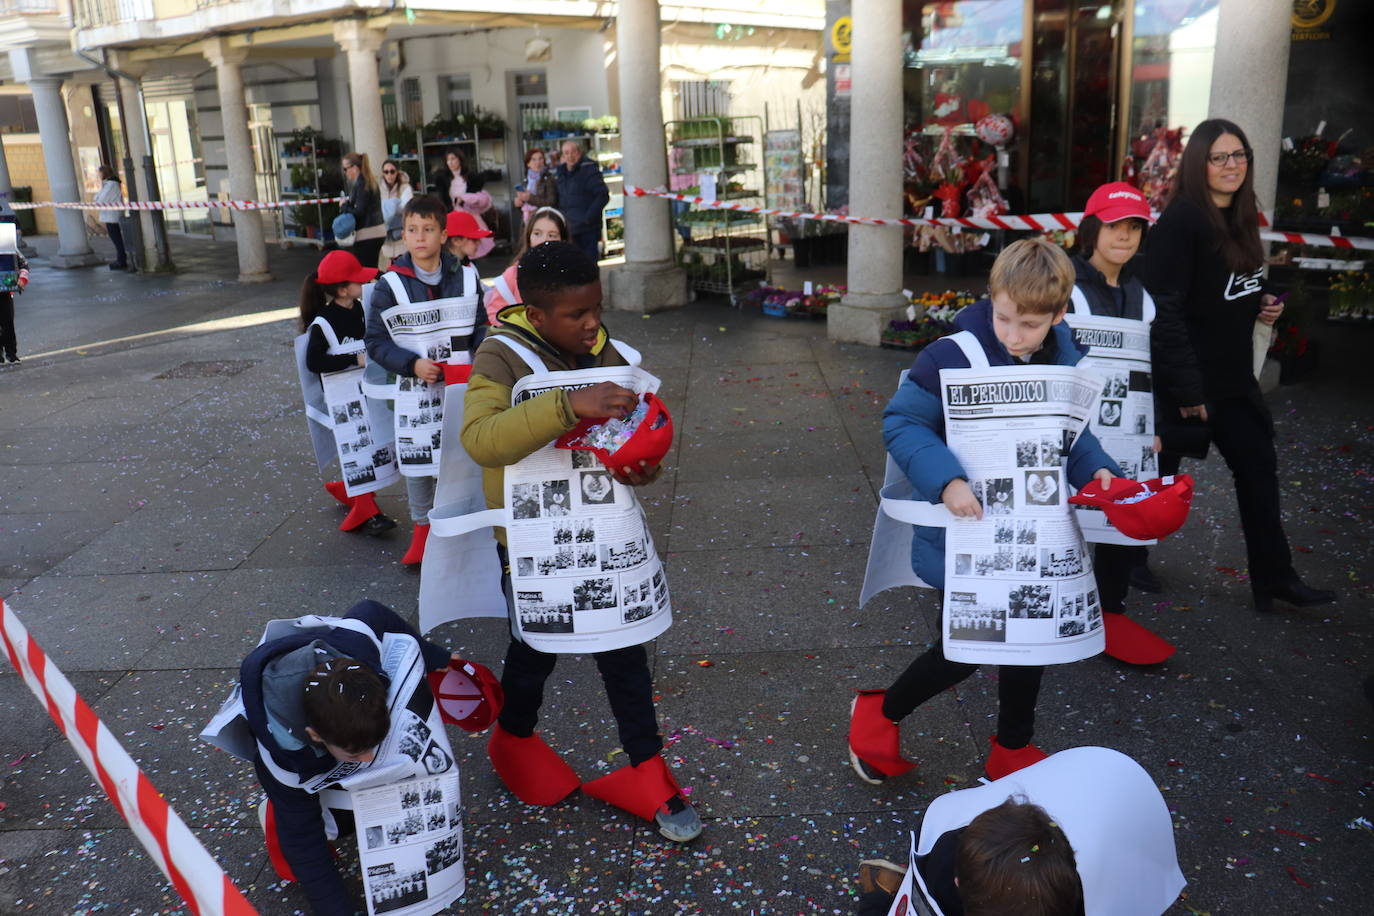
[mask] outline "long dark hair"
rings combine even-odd
[[[1246,135],[1239,126],[1228,120],[1217,118],[1201,122],[1195,129],[1183,152],[1171,200],[1182,199],[1189,201],[1206,215],[1217,237],[1217,249],[1233,272],[1251,272],[1264,264],[1264,252],[1259,235],[1258,204],[1254,189],[1254,162],[1248,162],[1244,180],[1234,196],[1230,207],[1223,210],[1213,202],[1208,185],[1208,157],[1212,146],[1219,137],[1228,133],[1238,138],[1245,150],[1253,156],[1253,151]]]
[[[298,327],[301,332],[306,332],[325,306],[334,301],[338,294],[339,289],[348,284],[320,284],[317,278],[317,273],[312,271],[303,282],[299,297],[299,306]]]
[[[518,264],[521,258],[530,248],[531,238],[534,227],[539,220],[548,219],[555,223],[559,231],[561,241],[572,241],[566,218],[560,211],[552,207],[542,207],[532,213],[523,230],[521,243],[513,259],[512,264]]]

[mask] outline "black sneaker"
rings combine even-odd
[[[368,519],[360,528],[361,533],[370,536],[378,536],[396,528],[397,524],[392,518],[380,513]]]
[[[10,364],[19,364],[21,361],[20,357],[16,354],[8,354],[6,358]]]
[[[1152,594],[1158,594],[1163,592],[1163,584],[1146,563],[1132,568],[1129,577],[1129,585],[1139,591]]]
[[[881,785],[888,779],[887,775],[878,770],[859,757],[851,748],[849,752],[850,763],[856,774],[865,782],[872,785]]]

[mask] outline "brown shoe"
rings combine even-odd
[[[859,873],[859,889],[862,894],[879,891],[889,896],[895,896],[900,888],[908,870],[906,866],[901,866],[884,859],[874,859],[861,862]]]

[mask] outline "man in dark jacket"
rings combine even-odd
[[[574,244],[595,260],[599,258],[599,244],[601,233],[601,215],[609,200],[609,194],[598,164],[584,156],[580,145],[575,140],[565,140],[562,145],[562,158],[555,171],[558,193],[559,208],[567,220]]]

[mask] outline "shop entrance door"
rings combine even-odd
[[[1117,176],[1121,153],[1115,144],[1123,22],[1127,12],[1124,0],[1032,0],[1034,15],[1030,117],[1029,202],[1032,212],[1079,210],[1093,189]]]

